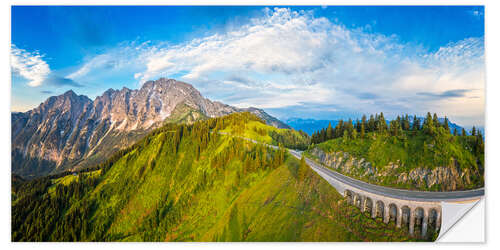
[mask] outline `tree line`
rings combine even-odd
[[[408,114],[401,116],[398,115],[396,119],[391,120],[387,122],[382,112],[379,114],[372,115],[368,118],[364,114],[361,120],[357,119],[354,123],[351,119],[347,121],[340,120],[335,127],[332,127],[331,122],[327,127],[313,133],[311,137],[311,143],[317,144],[329,140],[342,137],[351,139],[360,138],[365,138],[367,133],[384,134],[388,134],[392,136],[399,136],[404,134],[413,135],[417,134],[420,131],[429,136],[437,136],[439,128],[443,128],[447,132],[451,133],[455,136],[467,136],[469,135],[478,138],[478,142],[483,141],[483,136],[479,130],[474,126],[469,134],[465,129],[459,131],[455,128],[451,131],[448,118],[444,118],[442,123],[435,112],[433,116],[429,111],[426,117],[422,120],[415,115],[411,119]]]

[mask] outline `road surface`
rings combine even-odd
[[[343,184],[371,193],[393,198],[404,200],[425,201],[461,201],[477,199],[484,195],[484,188],[464,191],[438,192],[406,190],[386,187],[367,183],[341,174],[337,172],[322,166],[319,164],[305,157],[306,162],[311,168],[324,174]],[[302,153],[296,150],[288,149],[289,153],[301,160]],[[236,136],[223,132],[217,132],[220,134],[241,138],[254,143],[260,143],[252,139]],[[277,146],[261,143],[277,150]]]
[[[405,200],[428,201],[452,201],[474,199],[484,196],[484,188],[472,190],[462,191],[440,192],[416,191],[391,188],[367,183],[341,174],[322,166],[311,160],[305,157],[306,163],[315,170],[321,172],[342,183],[362,190],[368,192],[393,198]],[[289,149],[290,154],[301,160],[301,152]]]

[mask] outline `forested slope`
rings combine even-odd
[[[12,204],[12,241],[395,241],[416,240],[409,237],[405,229],[396,229],[394,223],[386,225],[379,219],[373,220],[345,202],[335,189],[305,165],[291,156],[282,148],[277,150],[232,136],[218,133],[218,131],[238,131],[250,129],[246,124],[253,124],[266,131],[274,129],[264,125],[260,119],[247,113],[239,113],[220,118],[197,122],[192,125],[165,125],[126,150],[121,151],[106,162],[98,166],[98,170],[55,178],[46,177],[15,185]]]
[[[461,131],[451,130],[445,117],[444,123],[439,122],[438,116],[429,114],[422,122],[415,116],[412,122],[407,116],[393,120],[387,125],[383,115],[372,117],[368,120],[364,118],[353,125],[352,121],[344,122],[340,121],[335,128],[329,127],[313,134],[312,141],[316,143],[307,150],[306,155],[335,170],[358,179],[375,184],[408,189],[414,189],[432,191],[449,191],[479,188],[484,186],[484,140],[481,132],[473,128],[469,135],[465,130]]]

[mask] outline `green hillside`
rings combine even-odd
[[[448,126],[439,122],[435,114],[433,119],[429,113],[421,127],[417,120],[411,128],[408,117],[401,119],[399,118],[390,122],[389,126],[385,126],[385,122],[374,123],[373,118],[368,121],[358,122],[353,127],[352,122],[341,123],[334,129],[330,127],[312,136],[319,144],[310,146],[305,155],[344,174],[375,184],[401,188],[438,191],[463,190],[484,187],[484,141],[480,132],[473,130],[469,136],[463,130],[460,136],[457,131],[451,132]],[[369,162],[372,169],[368,169],[367,165],[358,163],[361,159],[365,162]],[[382,114],[380,119],[376,117],[375,121],[384,119]],[[317,141],[322,136],[328,138]],[[331,158],[327,162],[326,154]],[[330,138],[326,135],[330,133]]]
[[[130,148],[121,151],[104,163],[97,166],[99,170],[55,178],[47,177],[17,184],[12,203],[12,241],[399,241],[418,240],[409,237],[406,229],[396,229],[394,223],[385,224],[379,219],[374,220],[346,202],[327,182],[287,153],[283,148],[277,150],[227,134],[218,133],[222,131],[240,133],[266,142],[272,139],[265,136],[275,128],[264,125],[260,119],[248,113],[239,113],[220,118],[196,122],[191,125],[180,125],[168,124],[156,130]],[[265,130],[264,136],[252,132]]]

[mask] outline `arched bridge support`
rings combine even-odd
[[[419,228],[420,236],[424,237],[428,234],[429,224],[432,224],[432,230],[439,230],[441,221],[441,203],[437,201],[435,202],[421,201],[405,200],[393,198],[367,192],[353,188],[349,189],[346,188],[343,193],[345,198],[351,204],[359,208],[361,212],[368,212],[370,217],[375,218],[380,217],[387,224],[392,222],[393,220],[397,228],[407,227],[410,235],[415,235],[415,230]]]

